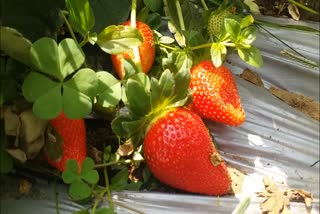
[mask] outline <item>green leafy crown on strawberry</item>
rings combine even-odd
[[[142,138],[147,131],[151,123],[162,115],[174,108],[186,105],[192,101],[192,96],[190,88],[189,90],[190,76],[190,72],[186,69],[180,69],[177,73],[173,74],[169,69],[165,69],[159,79],[152,77],[151,79],[145,74],[141,72],[135,74],[128,78],[124,85],[125,97],[126,95],[125,103],[127,107],[118,115],[112,123],[112,129],[119,137],[127,138],[134,137],[136,142],[142,139]]]

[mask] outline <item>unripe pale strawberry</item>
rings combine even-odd
[[[220,32],[224,31],[224,19],[230,16],[232,14],[227,10],[221,10],[217,11],[213,11],[210,15],[208,22],[208,31],[209,35],[214,36],[218,36]]]

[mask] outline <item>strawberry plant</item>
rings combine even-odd
[[[70,198],[79,203],[93,203],[89,208],[75,213],[114,213],[115,202],[112,197],[112,191],[152,189],[162,184],[187,192],[218,196],[230,193],[232,182],[225,162],[219,154],[218,143],[213,140],[202,118],[210,119],[227,125],[240,126],[245,120],[245,114],[232,72],[224,65],[229,53],[236,52],[243,61],[252,66],[260,67],[264,64],[259,50],[254,46],[257,30],[253,14],[257,12],[256,4],[252,1],[241,0],[201,1],[158,0],[130,1],[125,0],[109,1],[77,0],[44,1],[34,0],[27,4],[14,0],[4,6],[7,11],[21,12],[21,20],[5,12],[1,22],[1,70],[0,77],[1,91],[0,102],[3,115],[6,136],[1,135],[0,153],[1,161],[1,173],[10,172],[16,159],[22,162],[37,161],[36,157],[44,158],[49,163],[48,167],[68,184]],[[104,134],[109,138],[100,145],[89,145],[87,124],[91,117],[103,119],[110,132]],[[26,111],[33,122],[27,130],[36,134],[28,144],[21,135],[22,119]],[[99,208],[105,196],[110,208]],[[38,11],[29,5],[39,5]]]

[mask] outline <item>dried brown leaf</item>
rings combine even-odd
[[[13,157],[18,160],[22,162],[23,163],[27,161],[27,157],[25,152],[20,149],[7,149],[6,151]]]
[[[121,156],[128,156],[132,154],[134,150],[134,149],[133,145],[131,141],[128,141],[123,144],[119,146],[117,153]]]
[[[247,68],[245,69],[244,70],[242,74],[240,74],[240,76],[241,78],[250,82],[258,86],[259,87],[264,87],[264,85],[259,75],[255,72]]]
[[[297,6],[293,4],[289,4],[288,7],[288,11],[292,18],[297,21],[300,20],[300,14],[299,10]]]
[[[50,125],[49,125],[46,131],[45,136],[45,140],[44,151],[48,157],[52,160],[57,161],[61,158],[62,154],[62,151],[63,139],[55,129]]]
[[[245,174],[238,170],[229,166],[227,168],[232,181],[231,190],[230,188],[230,193],[233,194],[241,193],[245,177]]]
[[[5,131],[6,135],[17,136],[18,129],[20,128],[20,123],[19,116],[15,113],[14,113],[10,107],[6,107],[4,111],[4,117]]]
[[[214,152],[214,153],[210,155],[210,160],[213,165],[216,166],[220,165],[223,160],[221,156],[218,152]]]
[[[290,201],[299,202],[304,202],[307,208],[310,208],[313,200],[313,197],[311,193],[306,191],[302,189],[290,189],[286,191],[290,199]]]
[[[19,193],[22,195],[29,195],[31,194],[32,184],[31,182],[26,179],[22,179],[21,181],[20,179],[19,186]]]
[[[289,105],[316,120],[320,121],[320,103],[316,101],[309,97],[299,94],[287,91],[288,90],[279,89],[272,87],[269,90],[272,94],[280,99]]]

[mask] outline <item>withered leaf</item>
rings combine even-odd
[[[20,123],[19,116],[13,112],[11,108],[10,107],[6,107],[4,111],[4,117],[5,131],[6,135],[17,136],[18,129],[20,128]]]
[[[25,152],[20,149],[7,149],[6,151],[13,157],[18,160],[22,162],[23,163],[27,161],[27,157]]]
[[[214,152],[214,153],[210,155],[210,160],[213,165],[216,166],[220,165],[223,160],[222,158],[218,152]]]
[[[128,156],[132,154],[134,150],[134,148],[132,143],[130,140],[124,143],[125,144],[120,145],[117,151],[117,153],[121,156]]]
[[[44,151],[48,157],[52,160],[57,161],[61,158],[62,154],[62,151],[63,139],[55,129],[50,125],[49,124],[45,134],[45,140]]]
[[[311,193],[306,191],[302,189],[288,189],[287,192],[288,196],[290,199],[290,201],[300,202],[304,202],[307,208],[310,208],[313,200],[313,197]]]
[[[259,87],[264,87],[264,85],[259,75],[255,72],[247,68],[245,69],[244,69],[242,74],[240,74],[240,76],[241,78],[250,82],[258,86]]]
[[[242,191],[242,187],[244,182],[245,174],[238,170],[229,166],[227,168],[232,181],[231,190],[230,188],[230,193],[234,194],[241,193]]]
[[[292,18],[297,21],[300,20],[300,14],[299,10],[297,6],[293,4],[289,4],[288,7],[288,11]]]

